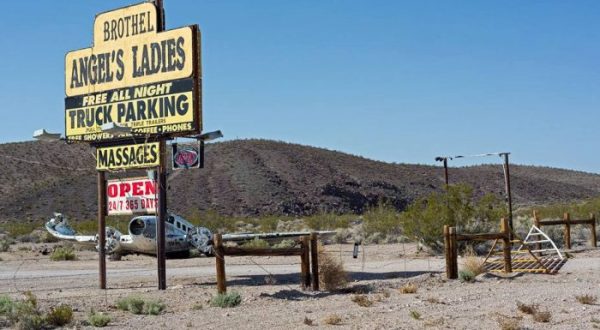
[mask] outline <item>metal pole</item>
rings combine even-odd
[[[511,192],[510,180],[509,163],[509,153],[503,153],[504,159],[504,168],[505,184],[505,188],[507,196],[508,202],[508,222],[510,230],[509,234],[512,241],[513,221],[512,201]]]
[[[167,215],[167,187],[166,172],[167,168],[166,163],[166,141],[162,136],[161,138],[159,147],[160,161],[157,173],[158,207],[157,222],[156,226],[157,230],[156,234],[157,236],[157,255],[158,289],[161,290],[166,290],[166,246],[165,241],[166,237],[165,228],[165,223]],[[163,0],[155,0],[155,4],[157,8],[157,32],[164,31],[165,21],[163,4]]]
[[[100,289],[106,289],[106,253],[105,249],[106,241],[105,218],[106,214],[106,188],[105,171],[98,171],[97,175],[98,211],[98,235],[99,271],[99,285]]]
[[[445,178],[445,182],[446,188],[448,188],[449,182],[448,173],[448,169],[447,158],[444,158],[443,160],[444,170]]]

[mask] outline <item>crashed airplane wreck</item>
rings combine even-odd
[[[106,226],[106,253],[113,259],[118,259],[123,255],[135,253],[156,255],[156,216],[150,215],[133,217],[128,224],[128,235],[123,234],[114,227]],[[213,256],[213,233],[207,228],[194,225],[182,217],[169,212],[165,225],[166,231],[166,253],[170,256],[188,256],[191,250],[195,250],[206,256]],[[65,216],[60,213],[55,213],[53,218],[48,221],[45,226],[48,232],[56,238],[90,246],[95,246],[98,250],[98,235],[78,235],[68,222]],[[300,232],[281,232],[252,234],[248,233],[236,234],[225,234],[221,236],[224,242],[241,242],[256,239],[261,239],[269,241],[287,238],[296,238],[311,235],[307,230]],[[327,236],[335,234],[335,231],[319,231],[318,234]]]

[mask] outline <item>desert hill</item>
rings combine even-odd
[[[207,145],[206,152],[206,168],[174,172],[169,175],[169,208],[186,215],[195,210],[213,209],[222,214],[249,216],[268,214],[312,214],[320,211],[353,212],[361,213],[368,206],[385,200],[402,210],[411,200],[443,188],[443,171],[440,167],[421,165],[385,163],[326,149],[265,140],[237,140]],[[0,221],[38,221],[47,218],[53,211],[60,211],[75,219],[90,219],[96,217],[96,175],[93,149],[83,144],[36,142],[0,144]],[[568,170],[542,167],[511,165],[511,183],[513,190],[513,199],[516,205],[546,204],[551,202],[580,200],[600,195],[600,175]],[[479,195],[490,191],[500,195],[504,192],[502,170],[499,165],[450,168],[451,183],[465,182],[473,186]],[[110,173],[108,177],[130,177],[136,174],[129,172]]]

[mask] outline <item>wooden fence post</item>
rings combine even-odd
[[[303,290],[309,288],[311,283],[309,267],[309,236],[303,236],[300,241],[301,251],[301,286]]]
[[[456,245],[455,234],[453,242],[453,237],[450,232],[455,233],[454,228],[444,224],[444,242],[445,248],[446,270],[446,275],[448,279],[457,279],[457,264],[456,255],[453,251]]]
[[[449,280],[451,277],[451,272],[450,247],[450,243],[449,226],[445,224],[443,228],[444,242],[445,261],[446,265],[446,275]]]
[[[456,227],[448,227],[449,245],[449,253],[448,260],[450,261],[448,274],[448,279],[457,279],[458,277],[457,248]]]
[[[510,228],[508,224],[508,220],[505,218],[501,218],[501,231],[503,234],[503,244],[504,266],[504,271],[508,273],[512,273],[511,251],[510,232]]]
[[[565,243],[566,248],[570,250],[571,248],[571,227],[569,221],[570,223],[570,216],[568,212],[565,212],[564,215],[565,227],[565,231],[564,235]]]
[[[591,230],[592,247],[597,247],[596,227],[596,221],[595,214],[591,213],[590,212],[591,226],[590,224]]]
[[[214,243],[216,266],[217,288],[217,292],[220,294],[226,294],[226,285],[225,262],[225,257],[224,250],[222,242],[222,234],[214,234]]]
[[[315,291],[319,291],[319,284],[318,249],[318,234],[313,232],[310,236],[311,244],[311,258],[312,274],[311,278],[312,282],[312,289]]]

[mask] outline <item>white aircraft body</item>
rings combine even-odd
[[[132,218],[129,223],[127,236],[123,234],[115,228],[106,226],[106,254],[117,258],[123,255],[133,253],[156,254],[156,215],[145,215]],[[165,227],[165,245],[167,255],[182,256],[188,255],[191,249],[195,249],[207,256],[213,256],[213,234],[208,228],[195,226],[180,216],[168,212]],[[66,218],[61,213],[55,213],[53,218],[48,221],[45,226],[48,232],[59,239],[71,241],[86,245],[98,246],[98,235],[78,235],[69,225]],[[257,238],[268,240],[297,237],[310,235],[310,232],[283,232],[279,233],[239,234],[226,234],[222,236],[224,242],[231,241],[245,241]],[[318,235],[332,235],[336,231],[318,231]]]

